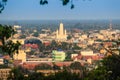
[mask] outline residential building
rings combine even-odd
[[[11,69],[7,68],[1,68],[0,71],[0,80],[7,80],[8,77],[10,73]]]
[[[84,56],[93,56],[97,54],[94,54],[92,50],[83,50],[82,52],[81,50],[81,55]]]
[[[16,52],[13,56],[14,60],[22,60],[22,62],[26,62],[26,54],[24,50],[19,50],[17,54]]]
[[[26,40],[23,39],[13,39],[11,40],[15,43],[17,43],[17,41],[20,42],[21,45],[24,45],[24,41]]]
[[[66,52],[62,51],[53,50],[52,53],[52,57],[54,61],[64,61],[66,56],[65,57],[65,53]]]
[[[4,62],[3,58],[0,58],[0,64],[4,64]]]

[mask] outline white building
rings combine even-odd
[[[26,62],[26,54],[24,50],[19,50],[17,54],[16,52],[13,56],[14,60],[22,60],[22,62]]]
[[[97,54],[94,54],[92,50],[83,50],[85,51],[81,51],[81,55],[84,56],[95,56]]]
[[[21,33],[21,26],[17,25],[14,25],[14,30],[18,32],[16,33]]]
[[[0,64],[4,64],[3,58],[0,58]]]
[[[59,30],[56,30],[56,38],[58,41],[62,41],[67,40],[67,33],[65,29],[64,31],[64,28],[63,23],[60,23],[60,25]]]
[[[18,25],[14,25],[15,30],[17,27],[17,29],[22,27]]]
[[[71,59],[73,59],[73,58],[78,56],[78,54],[71,54]]]

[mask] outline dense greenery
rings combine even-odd
[[[44,63],[42,63],[35,67],[36,70],[51,70],[52,69],[51,65]]]
[[[120,67],[119,61],[116,57],[111,55],[112,56],[105,57],[101,62],[100,60],[97,64],[97,67],[93,68],[93,70],[89,71],[87,71],[85,67],[84,67],[78,62],[71,63],[71,65],[67,67],[62,66],[64,67],[63,70],[64,71],[57,72],[57,73],[46,76],[41,73],[39,73],[33,72],[35,73],[28,72],[26,70],[18,69],[19,70],[15,69],[17,68],[13,69],[13,73],[17,75],[16,76],[11,78],[13,78],[13,80],[15,79],[16,80],[35,80],[33,79],[42,80],[120,80],[120,71],[119,67]],[[36,70],[45,70],[43,69],[50,70],[59,70],[61,69],[57,66],[56,65],[52,67],[50,65],[46,64],[43,64],[38,66],[37,65]],[[80,73],[74,73],[69,70],[80,70]],[[27,72],[26,74],[28,74],[28,76],[26,77],[24,76],[25,72]],[[120,55],[115,55],[119,57],[120,57]]]
[[[24,75],[22,71],[21,73],[21,70],[17,68],[14,68],[11,72],[9,78],[8,76],[8,80],[81,80],[80,75],[79,73],[75,73],[65,70],[58,72],[54,74],[49,74],[51,75],[46,76],[42,73],[32,72],[34,73],[29,72],[27,76]]]
[[[1,25],[0,23],[0,39],[3,45],[5,45],[5,41],[11,37],[11,36],[15,34],[15,32],[13,28],[11,27],[13,26]]]
[[[0,25],[0,43],[1,41],[0,49],[1,49],[3,54],[9,54],[11,57],[14,52],[18,52],[18,50],[21,44],[17,41],[16,43],[13,43],[12,40],[9,39],[15,34],[14,28],[13,30],[12,26],[2,25]]]
[[[87,74],[88,74],[85,78],[85,80],[120,80],[120,68],[119,70],[120,66],[120,49],[119,48],[120,42],[120,40],[116,40],[118,41],[113,41],[114,43],[115,44],[108,49],[105,48],[105,51],[106,49],[107,53],[112,54],[106,57],[101,61],[98,63],[97,64],[97,68],[93,69],[93,70],[88,72]],[[116,55],[115,51],[118,51],[119,53],[117,54]]]
[[[6,68],[10,68],[6,65],[0,65],[0,69],[3,68],[1,69]]]
[[[111,56],[104,58],[101,62],[102,64],[98,66],[99,67],[89,72],[88,73],[88,74],[85,79],[86,80],[120,80],[120,68],[119,70],[120,65],[119,61],[115,58],[117,57]],[[118,56],[120,56],[119,54]]]
[[[10,71],[10,76],[9,74],[8,80],[24,80],[24,75],[22,71],[18,68],[13,68],[11,72]]]
[[[74,70],[83,70],[83,67],[80,62],[73,62],[75,63],[71,63],[70,68]]]
[[[44,80],[81,80],[80,75],[79,77],[79,73],[77,74],[78,73],[73,73],[66,70],[65,70],[61,72],[55,73],[55,75],[51,75],[47,76]]]
[[[39,37],[39,33],[38,32],[34,32],[33,35],[35,37]]]

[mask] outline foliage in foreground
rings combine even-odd
[[[8,80],[81,80],[80,75],[80,74],[70,72],[66,70],[59,72],[57,72],[57,73],[46,76],[41,73],[33,72],[34,73],[29,73],[27,77],[25,76],[24,75],[20,70],[21,69],[16,68],[12,70],[12,73],[11,71],[9,78],[8,76]]]
[[[12,40],[9,39],[15,34],[15,30],[11,27],[13,26],[1,25],[0,23],[0,43],[1,41],[0,50],[1,50],[3,54],[10,54],[8,55],[12,56],[14,52],[18,52],[18,50],[21,44],[19,44],[21,43],[17,41],[15,44]]]
[[[13,72],[15,75],[16,76],[11,78],[14,80],[120,80],[120,64],[118,58],[117,60],[115,56],[110,56],[105,58],[100,62],[101,63],[97,66],[99,67],[88,72],[87,71],[82,74],[83,75],[81,78],[81,73],[78,73],[70,72],[70,69],[66,69],[62,71],[58,72],[57,72],[54,74],[53,74],[46,76],[41,73],[35,73],[37,72],[29,73],[28,72],[28,77],[25,77],[23,73],[23,72],[20,71],[20,69],[16,70],[18,69],[14,69]],[[73,70],[77,68],[78,69],[81,71],[83,70],[82,66],[81,68],[76,67],[76,68],[73,67],[75,66],[79,63],[74,63],[70,66],[71,70],[72,68]],[[120,57],[120,55],[116,55],[119,57]]]
[[[120,55],[118,55],[114,56],[109,56],[103,59],[101,63],[103,63],[97,67],[99,68],[93,70],[89,72],[87,76],[86,75],[85,80],[120,80],[120,68],[119,70],[120,66],[120,61],[115,57],[118,56],[116,57],[120,57]]]

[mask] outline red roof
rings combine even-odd
[[[9,58],[10,60],[10,56],[8,55],[4,55],[3,58],[8,60]]]
[[[86,59],[98,60],[102,58],[104,58],[98,55],[92,56],[85,56],[79,55],[75,57],[73,57],[73,59],[77,59],[75,58],[82,60],[80,59],[88,60]]]
[[[38,48],[38,44],[32,44],[28,43],[30,44],[25,44],[25,47],[30,47],[35,49]]]
[[[70,62],[57,62],[54,64],[60,67],[64,66],[68,66],[72,63]]]
[[[19,66],[20,64],[21,62],[22,64],[22,60],[14,60],[13,64],[15,65],[13,66]]]
[[[51,43],[47,41],[48,42],[43,42],[45,46],[49,46]]]
[[[53,62],[24,62],[21,66],[24,68],[29,69],[33,69],[38,65],[42,64],[43,63],[49,64],[49,65],[53,66]],[[73,62],[55,62],[54,64],[60,67],[63,66],[68,66]]]

